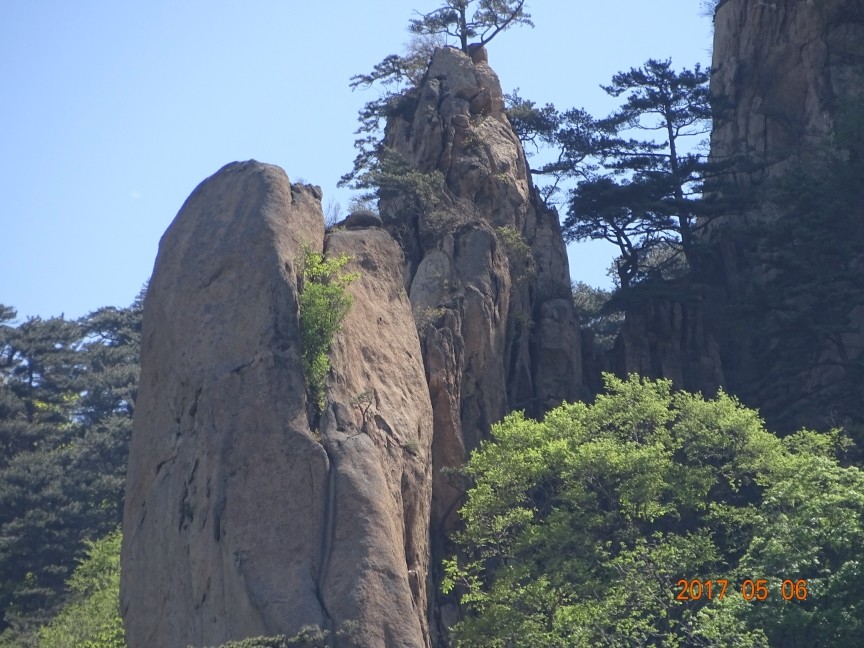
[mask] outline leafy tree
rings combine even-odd
[[[591,286],[583,282],[576,282],[572,288],[573,300],[576,311],[580,319],[580,324],[583,331],[588,331],[593,337],[595,347],[604,350],[611,349],[623,323],[624,316],[622,312],[614,309],[610,302],[612,298],[611,291]]]
[[[55,617],[38,632],[40,648],[126,648],[125,635],[119,608],[120,558],[121,532],[117,529],[99,540],[86,542],[86,554],[67,582],[67,587],[72,593],[71,598]]]
[[[484,46],[501,32],[515,25],[524,25],[533,26],[529,14],[525,12],[525,0],[445,0],[444,5],[410,22],[410,32],[421,35],[430,35],[441,34],[456,38],[463,52],[468,52],[470,41],[476,39],[476,45]]]
[[[709,166],[703,155],[682,152],[684,138],[701,137],[709,131],[711,114],[708,98],[708,73],[697,65],[691,70],[674,71],[670,62],[651,59],[642,66],[616,75],[604,90],[613,97],[626,96],[623,105],[607,118],[586,124],[588,136],[562,142],[562,147],[575,161],[593,157],[602,165],[603,171],[581,180],[570,196],[565,232],[570,240],[605,239],[615,244],[621,253],[618,269],[621,286],[625,288],[644,274],[644,257],[657,245],[675,248],[692,265],[697,262],[695,238],[702,188]],[[626,137],[637,130],[650,134],[641,138]],[[572,172],[585,175],[584,166],[574,166]]]
[[[670,381],[622,380],[606,375],[607,391],[592,405],[577,402],[552,411],[539,423],[515,413],[493,428],[493,439],[473,453],[464,471],[475,481],[461,512],[465,528],[455,537],[464,553],[448,561],[446,587],[457,589],[469,614],[454,628],[459,646],[609,646],[630,645],[699,646],[846,646],[863,629],[860,552],[864,549],[864,475],[857,467],[842,468],[834,456],[845,445],[841,435],[801,432],[783,441],[765,430],[757,414],[721,392],[714,400],[672,390]],[[682,580],[714,583],[713,593],[678,601]],[[764,601],[745,601],[740,590],[746,579],[763,580],[770,597]],[[806,581],[807,599],[786,601],[782,596],[783,580]],[[719,579],[729,580],[721,600]]]

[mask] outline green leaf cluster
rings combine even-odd
[[[87,541],[86,555],[67,582],[67,586],[72,593],[71,599],[50,622],[38,631],[39,648],[126,648],[125,633],[119,609],[120,562],[121,532],[117,529],[98,541]]]
[[[326,381],[330,366],[328,354],[333,340],[352,304],[352,298],[345,288],[359,276],[359,272],[349,273],[343,271],[344,266],[350,261],[350,257],[343,254],[336,258],[328,259],[321,254],[305,248],[303,262],[302,284],[299,299],[300,311],[299,316],[303,369],[309,391],[319,410],[323,410],[326,402]]]
[[[560,406],[538,423],[516,412],[492,428],[493,440],[481,445],[463,470],[474,482],[461,513],[465,528],[455,537],[462,553],[446,562],[445,589],[457,591],[469,613],[453,630],[459,646],[609,646],[632,645],[683,646],[843,646],[853,644],[864,628],[862,552],[864,548],[864,476],[858,468],[840,466],[833,453],[842,443],[840,436],[803,431],[783,441],[765,430],[758,415],[722,392],[714,399],[672,390],[670,382],[605,376],[606,390],[592,405],[577,403]],[[724,599],[676,601],[678,579],[722,579],[730,581]],[[739,590],[744,579],[768,579],[771,595],[767,601],[744,601]],[[783,579],[807,579],[810,596],[804,601],[784,601],[779,592]]]

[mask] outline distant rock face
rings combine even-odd
[[[781,233],[788,205],[774,204],[766,187],[822,147],[843,148],[843,140],[833,140],[838,122],[851,109],[860,111],[864,97],[864,4],[858,0],[721,0],[715,15],[711,88],[715,116],[710,155],[717,161],[745,158],[756,164],[742,167],[733,179],[753,195],[751,209],[712,221],[703,242],[715,271],[703,278],[697,294],[674,300],[665,297],[632,305],[615,350],[615,369],[622,373],[631,371],[672,378],[678,386],[711,393],[720,385],[762,411],[771,425],[788,431],[802,425],[826,427],[828,418],[843,419],[852,409],[847,403],[860,402],[864,387],[860,379],[864,333],[858,300],[853,299],[846,313],[836,317],[840,334],[819,333],[819,312],[812,319],[814,332],[803,349],[792,327],[766,333],[765,320],[789,321],[789,313],[806,312],[814,296],[802,295],[771,311],[762,297],[768,292],[776,304],[783,295],[775,286],[798,285],[808,276],[787,279],[775,259],[783,237],[763,238],[770,223]],[[848,262],[852,276],[864,263],[861,256]],[[801,256],[806,259],[807,241],[802,241]]]
[[[658,298],[630,308],[627,312],[627,319],[616,341],[612,354],[614,367],[619,374],[626,375],[633,373],[648,377],[670,379],[676,389],[699,390],[709,394],[715,393],[717,389],[727,384],[719,345],[712,331],[710,317],[706,312],[705,300],[693,303]]]
[[[382,229],[340,233],[327,240],[327,247],[351,254],[363,275],[351,288],[356,301],[333,352],[332,398],[316,432],[309,426],[300,356],[297,288],[304,246],[320,252],[325,237],[318,188],[294,184],[276,167],[250,162],[230,164],[197,187],[163,237],[144,307],[141,377],[128,470],[122,563],[121,604],[130,648],[211,646],[253,635],[295,634],[307,624],[339,632],[338,646],[428,646],[424,584],[428,561],[427,536],[431,486],[429,464],[432,418],[418,338],[399,270],[397,247]]]
[[[718,158],[746,154],[777,164],[800,151],[801,146],[823,139],[832,132],[835,116],[843,101],[864,97],[864,6],[857,0],[775,0],[767,3],[748,0],[725,0],[718,7],[715,17],[714,56],[711,89],[713,95],[720,98],[711,144],[712,155]]]
[[[581,392],[581,352],[578,326],[572,304],[568,263],[557,215],[542,205],[531,182],[522,148],[504,112],[504,99],[498,79],[487,63],[485,50],[474,50],[471,57],[451,47],[435,51],[424,81],[387,125],[385,144],[400,154],[414,170],[442,174],[446,188],[438,209],[413,210],[402,196],[383,197],[379,204],[384,223],[405,250],[405,279],[420,334],[435,423],[432,450],[433,486],[432,537],[441,540],[443,532],[452,528],[462,495],[461,486],[452,483],[443,470],[463,465],[469,451],[488,435],[491,424],[517,408],[536,416],[564,400],[574,400]],[[433,604],[439,642],[452,611]]]

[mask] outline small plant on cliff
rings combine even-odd
[[[496,232],[499,242],[504,248],[507,255],[513,278],[517,281],[533,276],[536,269],[533,255],[530,247],[521,234],[513,226],[496,227]]]
[[[325,403],[325,382],[330,369],[328,354],[332,342],[352,304],[352,297],[346,291],[347,286],[358,277],[359,273],[347,273],[342,270],[351,258],[344,254],[332,259],[326,259],[323,255],[305,248],[304,253],[302,283],[300,294],[300,325],[303,369],[309,391],[319,410],[323,410]]]

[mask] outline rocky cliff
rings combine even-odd
[[[318,188],[290,183],[281,169],[253,162],[230,164],[195,189],[163,237],[144,306],[142,369],[127,479],[121,601],[130,647],[212,646],[242,637],[295,633],[310,625],[328,631],[333,645],[375,647],[442,645],[456,611],[437,591],[444,533],[454,527],[464,487],[448,477],[502,416],[518,408],[535,414],[581,393],[580,337],[571,301],[567,260],[557,218],[536,198],[521,146],[504,114],[501,87],[480,49],[469,56],[447,47],[436,52],[425,79],[388,123],[385,146],[399,158],[404,177],[438,189],[424,204],[404,194],[381,195],[381,216],[356,214],[325,235]],[[354,302],[331,348],[326,407],[319,417],[309,403],[301,365],[299,306],[303,258],[307,250],[347,256],[360,277],[348,287]]]
[[[470,56],[450,47],[436,50],[423,83],[405,98],[400,110],[389,119],[384,144],[415,172],[443,180],[443,191],[436,201],[407,201],[404,192],[381,196],[380,209],[385,224],[406,251],[404,277],[419,328],[435,424],[432,452],[433,483],[432,536],[436,548],[432,565],[439,566],[444,534],[453,528],[463,492],[460,484],[451,482],[446,470],[460,466],[496,421],[517,408],[536,416],[564,400],[573,400],[582,393],[579,331],[572,304],[567,257],[557,217],[538,198],[527,169],[524,152],[507,119],[499,80],[488,64],[485,49],[475,49]],[[441,641],[456,611],[439,596],[432,615]]]
[[[810,144],[822,142],[833,134],[838,112],[847,100],[860,98],[864,92],[864,5],[857,0],[776,0],[769,2],[754,2],[750,0],[724,0],[716,10],[711,90],[716,99],[716,119],[711,141],[711,154],[717,158],[745,155],[773,166],[794,157]]]
[[[319,189],[291,183],[279,168],[251,162],[227,166],[197,187],[163,237],[144,307],[141,381],[130,454],[124,522],[122,605],[130,647],[215,646],[227,640],[259,635],[294,634],[306,625],[341,633],[342,646],[428,646],[425,582],[428,559],[428,521],[431,493],[432,415],[415,325],[401,277],[398,248],[383,230],[371,228],[324,236]],[[298,284],[304,248],[350,253],[362,277],[351,286],[355,304],[333,348],[329,403],[317,430],[308,418],[298,324]]]
[[[861,399],[864,394],[864,324],[860,308],[864,295],[855,285],[864,265],[861,194],[864,109],[864,4],[857,0],[779,0],[772,2],[723,0],[716,9],[711,88],[715,113],[710,152],[714,160],[735,163],[731,190],[746,195],[748,207],[713,221],[703,241],[708,271],[678,291],[632,305],[616,351],[618,372],[637,371],[674,378],[678,386],[712,392],[719,384],[760,410],[773,428],[788,431],[804,424],[821,428],[862,418]]]

